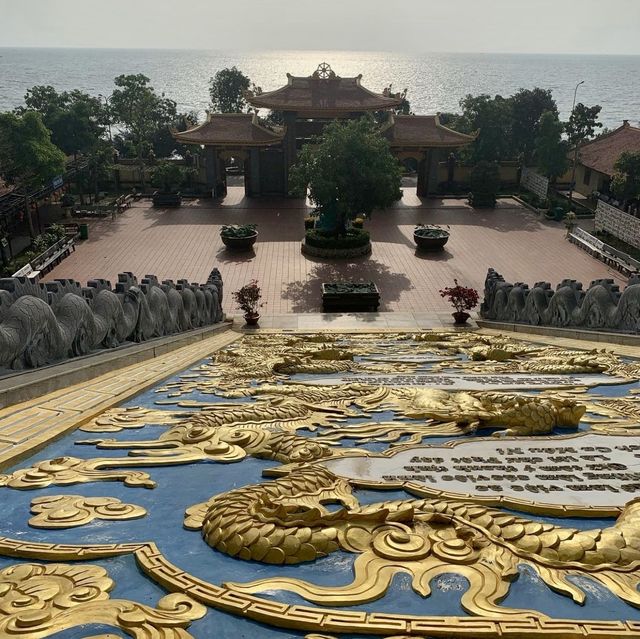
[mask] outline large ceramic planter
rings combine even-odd
[[[181,193],[164,193],[157,191],[152,196],[153,205],[156,207],[180,207],[182,203],[182,198]]]
[[[441,251],[449,240],[449,233],[433,237],[417,235],[414,231],[414,240],[419,251]]]
[[[259,321],[260,315],[257,313],[246,313],[244,316],[245,321],[248,326],[257,326]]]
[[[470,314],[466,312],[462,311],[458,312],[455,312],[452,314],[454,318],[454,323],[457,325],[465,325],[470,317]]]
[[[355,282],[331,282],[333,283],[322,283],[322,290],[323,310],[326,312],[374,312],[378,310],[380,299],[380,293],[375,284],[371,282],[365,283]]]
[[[232,237],[221,234],[222,241],[229,250],[238,252],[251,250],[256,241],[259,233],[256,230],[252,235],[244,237]]]

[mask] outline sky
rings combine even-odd
[[[415,52],[454,52],[640,54],[640,0],[171,0],[0,0],[0,47],[35,47],[164,48],[226,50],[298,49]]]

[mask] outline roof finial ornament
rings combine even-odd
[[[318,66],[312,77],[319,79],[326,80],[331,79],[336,77],[336,75],[331,68],[329,64],[325,62],[321,62]]]

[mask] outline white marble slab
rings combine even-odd
[[[392,456],[352,457],[330,459],[322,462],[330,471],[345,478],[394,484],[406,482],[418,482],[432,489],[484,497],[513,497],[547,504],[593,506],[622,506],[640,494],[640,438],[588,434],[567,438],[512,438],[506,439],[494,438],[463,441],[452,447],[436,446],[420,446],[398,452]]]
[[[433,354],[399,354],[395,355],[379,354],[372,354],[362,358],[365,360],[383,362],[391,362],[425,364],[449,361],[458,361],[462,358],[458,356],[440,356]]]
[[[521,373],[507,374],[488,374],[484,375],[453,373],[422,373],[420,374],[403,374],[385,375],[361,374],[338,376],[316,376],[311,380],[303,382],[314,385],[340,385],[350,383],[357,383],[380,386],[417,387],[425,387],[440,388],[444,390],[524,390],[581,386],[590,387],[607,384],[625,384],[625,380],[602,374],[582,375],[552,375]]]

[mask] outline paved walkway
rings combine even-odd
[[[473,210],[461,200],[421,200],[411,188],[405,190],[405,197],[391,209],[377,212],[367,226],[373,241],[373,255],[350,262],[326,261],[304,257],[300,251],[306,207],[302,201],[276,198],[246,199],[240,187],[232,187],[223,202],[190,202],[180,209],[157,210],[142,201],[114,221],[110,219],[90,221],[90,240],[79,244],[77,250],[50,273],[46,279],[73,278],[83,283],[96,276],[116,281],[118,272],[132,271],[140,278],[149,272],[163,278],[203,281],[214,266],[221,268],[226,289],[225,309],[235,313],[230,293],[255,277],[261,284],[266,305],[262,310],[263,316],[321,311],[320,283],[331,279],[355,279],[374,280],[381,291],[381,311],[428,313],[448,311],[448,305],[437,292],[457,278],[461,283],[482,290],[487,269],[494,266],[507,280],[533,283],[544,280],[555,284],[568,277],[580,280],[586,285],[594,278],[611,277],[621,281],[619,275],[565,240],[563,224],[541,219],[512,200],[502,200],[496,210]],[[219,237],[220,226],[232,223],[258,223],[260,235],[253,254],[233,254],[225,250]],[[449,226],[452,234],[444,252],[432,255],[416,254],[412,236],[415,223],[434,223]]]

